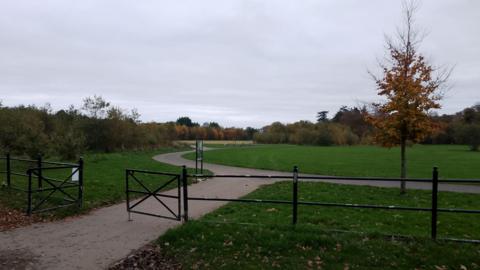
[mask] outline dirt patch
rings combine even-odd
[[[110,270],[138,269],[155,270],[153,269],[175,270],[182,269],[182,265],[178,263],[173,259],[168,257],[163,254],[161,248],[158,246],[153,244],[149,244],[136,251],[135,251],[125,258],[115,263],[108,268]]]
[[[27,249],[18,249],[15,250],[0,251],[0,269],[7,269],[18,270],[23,269],[21,270],[37,269],[35,266],[37,261],[37,257],[31,252]]]
[[[43,221],[41,218],[34,216],[26,216],[25,213],[18,210],[12,209],[6,207],[0,203],[0,232],[20,227],[29,225],[33,223]]]

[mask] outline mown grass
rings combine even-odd
[[[294,165],[299,166],[300,172],[324,175],[346,176],[399,177],[400,173],[400,148],[384,148],[373,146],[334,146],[330,147],[283,145],[262,145],[242,148],[228,148],[204,152],[204,162],[215,163],[234,166],[285,171],[291,171]],[[431,177],[432,166],[438,166],[440,171],[440,178],[480,178],[480,153],[469,151],[467,146],[449,145],[416,145],[407,149],[407,158],[408,176],[426,178]],[[192,159],[193,155],[187,153],[186,157]]]
[[[84,197],[83,212],[96,208],[117,203],[125,199],[125,168],[151,170],[175,173],[180,173],[181,168],[176,166],[161,163],[152,159],[152,156],[163,153],[185,150],[187,148],[170,148],[166,147],[153,151],[124,152],[112,153],[89,153],[84,156]],[[0,203],[9,207],[22,210],[26,209],[26,193],[2,188],[0,190]],[[147,187],[157,187],[171,178],[168,177],[141,174],[136,175],[143,181]],[[62,180],[70,175],[71,169],[66,170],[52,171],[45,171],[46,176],[50,176]],[[79,213],[75,207],[71,207],[67,209],[48,213],[48,214],[58,217]],[[19,176],[12,176],[12,184],[19,187],[26,188],[28,178]],[[24,172],[28,166],[19,162],[12,162],[13,169],[20,172]],[[53,205],[62,201],[64,196],[60,192],[56,192],[52,198],[50,203]],[[35,195],[34,200],[38,201],[46,196],[49,192],[43,192]],[[72,189],[67,192],[76,197],[77,189]],[[0,183],[5,181],[5,175],[1,174]],[[34,178],[34,188],[37,184],[36,178]],[[50,186],[44,182],[44,188]],[[139,188],[139,184],[132,186]]]
[[[435,242],[429,239],[430,217],[429,212],[419,213],[414,212],[326,207],[300,206],[298,223],[295,227],[291,225],[291,206],[287,205],[231,203],[197,220],[169,231],[157,241],[167,256],[172,256],[184,265],[185,269],[478,269],[480,264],[480,245],[439,241]],[[300,200],[311,200],[329,202],[347,202],[424,207],[429,207],[430,195],[428,191],[410,191],[405,195],[399,195],[397,189],[359,186],[338,185],[325,183],[300,183]],[[480,238],[480,215],[454,214],[440,213],[439,218],[439,237],[452,237],[476,239]],[[440,207],[454,207],[472,209],[480,209],[480,195],[440,192],[439,199]],[[260,188],[246,197],[260,199],[291,199],[291,183],[282,182]],[[401,234],[414,236],[406,239],[387,237],[388,234]],[[341,233],[337,231],[350,231]]]

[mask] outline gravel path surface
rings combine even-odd
[[[236,174],[259,175],[287,175],[291,177],[292,173],[267,170],[263,170],[228,166],[215,164],[204,163],[204,169],[209,170],[215,174]],[[181,157],[190,151],[180,152],[169,153],[153,157],[154,159],[161,162],[179,166],[184,165],[191,167],[195,167],[195,161],[188,160]],[[344,180],[340,181],[328,180],[314,180],[317,181],[335,183],[339,184],[358,185],[363,185],[383,187],[399,187],[399,182],[383,181],[372,181],[364,180],[360,181],[354,180]],[[476,185],[465,185],[443,184],[439,184],[439,191],[446,191],[468,193],[480,193],[480,186]],[[407,188],[423,190],[431,190],[431,183],[407,182]],[[308,174],[300,174],[300,182],[302,180],[301,175],[308,176],[315,176]]]
[[[157,238],[167,230],[181,224],[180,222],[136,214],[132,214],[133,221],[128,221],[125,203],[115,205],[95,210],[87,215],[69,218],[56,222],[36,224],[0,233],[0,269],[104,269],[114,262],[125,257],[132,251],[140,248]],[[229,181],[222,181],[222,179],[214,179],[191,185],[188,193],[193,196],[218,196],[236,198],[247,194],[266,182],[262,180],[229,179]],[[203,203],[190,203],[189,212],[190,217],[197,218],[225,204],[224,202],[205,202]],[[138,210],[153,212],[158,214],[169,215],[167,211],[155,199],[147,199]],[[174,210],[177,205],[177,200],[173,199],[162,200]],[[176,195],[176,190],[164,192],[165,194]],[[120,185],[124,185],[124,179],[117,179]],[[161,155],[154,158],[157,160],[163,159]]]
[[[132,251],[138,249],[157,238],[167,230],[181,224],[180,222],[133,214],[133,221],[127,221],[126,204],[122,203],[93,211],[87,215],[70,218],[56,222],[36,224],[0,233],[0,269],[8,268],[23,269],[104,269],[114,262],[128,255]],[[264,184],[271,184],[272,180],[252,179],[227,179],[215,178],[189,186],[189,195],[198,197],[205,196],[214,197],[237,198],[247,194]],[[241,168],[212,164],[204,164],[205,168],[217,174],[292,175],[290,173]],[[189,211],[190,217],[197,218],[225,204],[224,202],[197,202],[189,204]],[[186,165],[193,168],[194,162],[180,157],[187,152],[177,152],[155,156],[154,160],[175,165]],[[480,186],[441,185],[440,190],[463,192],[480,193]],[[148,199],[142,205],[141,210],[163,214],[167,214],[166,210],[154,199]],[[353,181],[345,181],[344,184],[367,185],[389,187],[399,185],[391,182]],[[419,183],[409,183],[408,188],[430,189],[430,185],[423,185]],[[173,199],[168,199],[164,202],[175,210],[177,201]],[[119,184],[123,185],[125,179],[118,179]],[[164,193],[175,195],[176,190]]]

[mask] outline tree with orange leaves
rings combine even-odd
[[[380,65],[384,74],[380,78],[372,74],[378,89],[378,94],[386,99],[384,103],[373,103],[373,112],[368,114],[366,118],[375,128],[375,141],[385,147],[401,146],[401,178],[405,179],[407,175],[407,167],[406,150],[407,142],[417,143],[423,139],[435,129],[435,125],[429,115],[432,110],[441,108],[440,102],[442,96],[440,90],[448,78],[451,70],[442,70],[436,69],[430,65],[417,49],[421,40],[413,27],[413,18],[416,8],[414,2],[404,3],[405,21],[405,28],[398,31],[396,40],[387,39],[388,56],[386,62]],[[406,192],[406,182],[401,180],[401,194]]]

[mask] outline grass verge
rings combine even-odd
[[[321,175],[379,177],[400,177],[400,151],[398,147],[389,149],[373,146],[333,146],[329,147],[285,145],[262,145],[242,148],[227,148],[204,152],[204,162],[243,167],[284,171],[292,171],[293,165],[298,165],[302,173],[320,174]],[[455,145],[416,145],[407,149],[408,169],[408,177],[414,177],[427,178],[431,177],[432,166],[438,166],[440,171],[440,178],[480,178],[480,171],[478,167],[480,160],[480,153],[468,151],[468,147]],[[194,154],[187,154],[185,158],[194,159]]]
[[[299,223],[294,228],[291,224],[291,206],[285,205],[231,203],[197,220],[169,231],[157,241],[164,253],[182,263],[185,269],[478,269],[480,264],[480,245],[448,242],[434,242],[429,239],[430,214],[414,212],[303,206],[299,208]],[[309,200],[329,202],[347,202],[428,207],[430,195],[428,191],[410,191],[405,195],[399,195],[397,189],[339,185],[324,183],[300,183],[300,200]],[[441,237],[480,238],[480,215],[446,214],[439,215],[439,233]],[[440,207],[454,207],[472,209],[480,209],[480,195],[441,192],[439,196]],[[291,199],[291,183],[282,182],[265,186],[246,196],[247,198],[266,199]],[[385,234],[403,234],[413,236],[402,240],[385,236]],[[362,233],[338,233],[331,230],[342,230]]]

